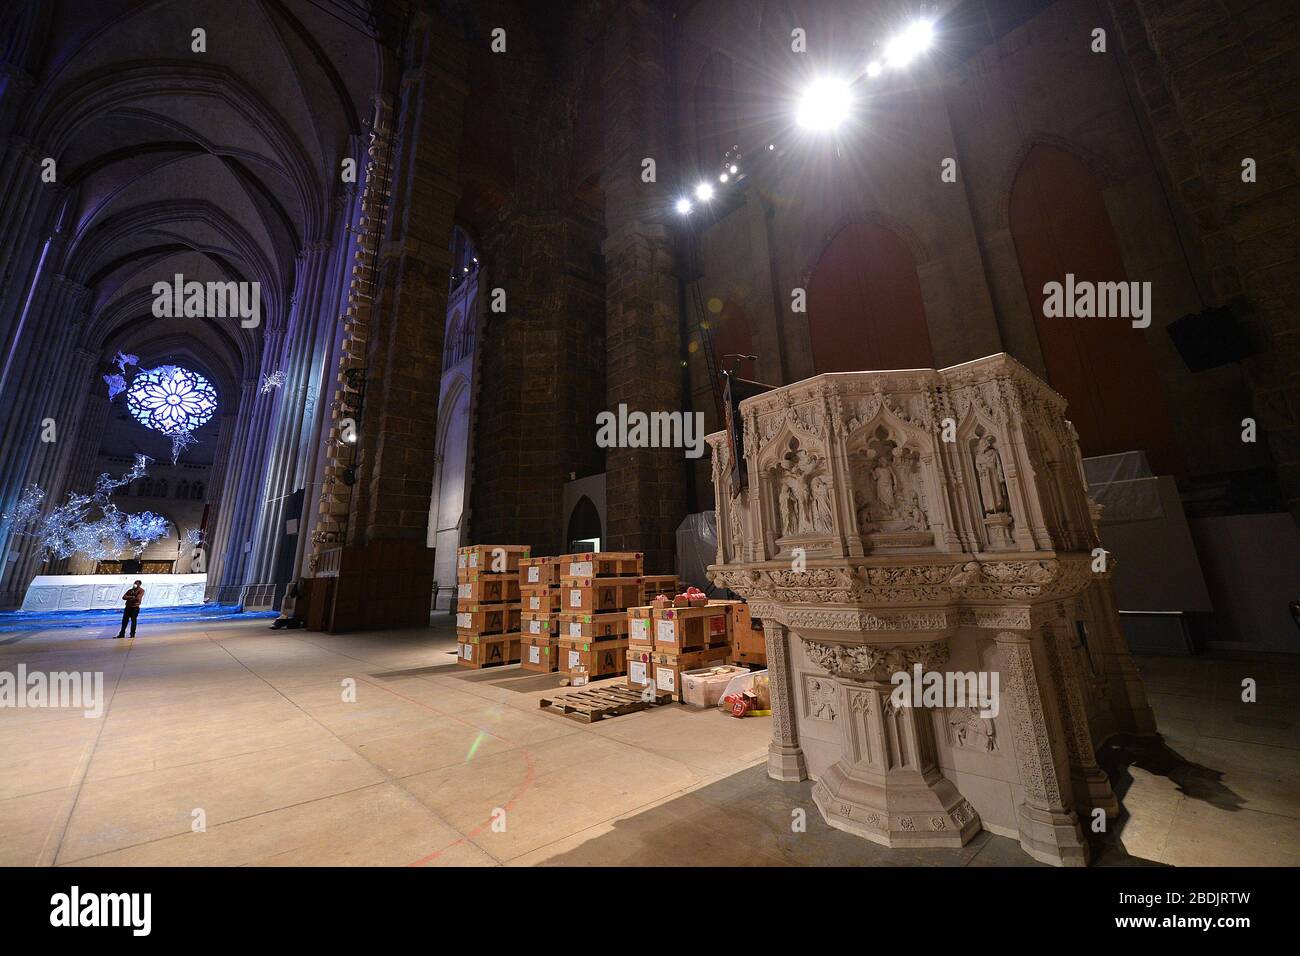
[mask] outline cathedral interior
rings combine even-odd
[[[101,714],[0,701],[0,863],[7,865],[1049,865],[1296,866],[1300,852],[1300,29],[1286,0],[0,0],[0,669],[98,675]],[[638,571],[749,604],[771,687],[770,717],[657,706],[587,725],[538,710],[570,677],[464,665],[465,549],[498,544],[535,556],[636,554]],[[1001,718],[864,717],[902,661],[1000,674],[1007,701]],[[144,609],[115,635],[132,580],[145,580]],[[872,764],[856,731],[897,749],[891,770]]]

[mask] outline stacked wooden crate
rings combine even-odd
[[[654,635],[653,630],[653,606],[647,605],[630,608],[627,612],[628,624],[628,646],[626,654],[627,683],[630,688],[645,689],[653,678]]]
[[[599,552],[564,555],[559,558],[560,602],[558,641],[560,672],[570,676],[578,666],[584,667],[589,678],[596,679],[625,673],[628,623],[627,609],[639,605],[644,597],[643,557],[641,553]]]
[[[677,579],[675,575],[645,575],[643,579],[643,594],[642,599],[639,603],[643,606],[650,605],[658,595],[664,594],[670,601],[677,593]]]
[[[686,671],[726,663],[730,655],[730,602],[709,602],[702,606],[652,606],[629,609],[628,683],[632,687],[646,687],[652,680],[657,692],[671,694],[675,700],[681,700],[681,674]]]
[[[546,673],[558,670],[557,632],[559,624],[556,614],[559,610],[560,594],[558,586],[559,559],[555,557],[530,557],[519,560],[519,573],[521,604],[521,668]]]
[[[731,662],[738,664],[765,668],[767,664],[766,645],[761,621],[752,618],[747,604],[742,601],[731,602],[730,615],[731,649]]]
[[[461,666],[479,668],[519,662],[521,650],[521,612],[519,578],[520,561],[529,557],[529,547],[520,545],[473,545],[457,549],[457,595],[456,618],[458,647],[457,662]]]

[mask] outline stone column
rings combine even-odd
[[[1036,654],[1030,637],[1025,632],[999,632],[996,638],[1011,704],[1010,718],[1014,731],[1014,744],[1025,800],[1017,810],[1021,846],[1032,858],[1055,865],[1082,866],[1088,863],[1089,851],[1080,822],[1061,786],[1062,770],[1054,756],[1061,748],[1053,746],[1054,731],[1049,708],[1042,693],[1040,678],[1046,672],[1041,663],[1042,649]]]
[[[631,411],[689,412],[681,371],[682,350],[673,244],[664,222],[673,199],[666,185],[670,157],[669,98],[672,84],[668,73],[663,14],[657,5],[640,0],[620,3],[609,19],[605,37],[605,169],[601,180],[606,199],[606,239],[602,247],[606,261],[606,397],[608,409],[616,413],[621,403]],[[609,448],[606,455],[608,521],[606,550],[644,552],[646,571],[660,573],[672,571],[676,529],[685,513],[687,463],[682,449],[642,448]],[[642,160],[648,157],[657,159],[660,183],[641,182]]]
[[[946,640],[905,645],[848,645],[809,643],[810,658],[830,672],[837,685],[841,708],[842,757],[822,774],[813,790],[813,799],[828,824],[887,846],[961,847],[982,829],[978,814],[940,769],[934,740],[932,711],[928,708],[895,704],[891,674],[918,664],[928,673],[947,661]]]
[[[223,467],[218,472],[215,461],[213,473],[220,491],[211,496],[215,511],[215,520],[210,524],[207,538],[208,581],[210,586],[231,586],[242,583],[227,569],[233,567],[237,548],[242,551],[242,541],[236,542],[232,537],[232,528],[236,528],[234,517],[242,482],[247,478],[242,472],[247,448],[250,444],[251,427],[258,384],[256,380],[246,379],[241,384],[233,432],[231,436],[229,452]]]
[[[769,746],[768,775],[774,779],[793,782],[807,779],[807,769],[802,751],[799,746],[791,684],[792,680],[789,662],[788,628],[771,620],[764,620],[764,634],[767,657],[773,716],[773,738]]]
[[[459,151],[467,87],[465,41],[440,18],[417,12],[408,36],[392,152],[391,191],[387,223],[379,246],[372,311],[366,340],[364,401],[358,436],[358,455],[344,547],[327,617],[332,632],[372,627],[427,627],[432,603],[433,552],[426,543],[430,498],[435,471],[439,388],[451,254],[449,249],[459,190]]]
[[[24,484],[36,484],[46,492],[45,508],[49,509],[64,500],[68,491],[88,492],[88,487],[70,486],[67,482],[67,472],[80,430],[86,426],[82,417],[74,414],[77,397],[85,398],[86,385],[94,368],[96,355],[87,349],[78,348],[64,367],[61,380],[53,382],[40,396],[46,403],[36,413],[33,425],[39,429],[47,416],[56,423],[57,439],[53,444],[35,443],[32,459]],[[9,586],[20,600],[33,576],[42,573],[41,567],[48,560],[33,540],[24,541],[21,556],[14,566]],[[75,337],[76,323],[69,321],[68,337]],[[100,433],[96,431],[96,445]]]
[[[1154,715],[1147,699],[1140,671],[1133,659],[1123,632],[1115,600],[1112,581],[1114,561],[1111,557],[1106,571],[1096,575],[1085,592],[1093,609],[1097,632],[1092,640],[1100,640],[1102,647],[1100,657],[1107,681],[1110,705],[1128,719],[1122,729],[1143,736],[1156,735],[1158,731]]]
[[[298,483],[305,491],[292,579],[313,576],[309,564],[312,530],[316,523],[328,456],[328,439],[331,423],[331,402],[339,366],[339,355],[343,340],[345,295],[351,273],[355,243],[352,223],[356,219],[360,190],[349,185],[333,199],[333,221],[336,235],[325,280],[328,295],[322,306],[322,323],[317,337],[308,394],[311,404],[310,412],[305,415],[298,459]],[[360,163],[364,162],[365,150],[358,136],[351,141],[351,153]]]
[[[1082,807],[1101,808],[1109,819],[1117,817],[1119,805],[1108,778],[1096,762],[1090,729],[1069,634],[1062,623],[1043,625],[1043,640],[1065,732],[1071,779],[1077,803]]]
[[[268,440],[268,471],[254,533],[254,546],[246,578],[249,583],[274,581],[278,573],[278,555],[285,542],[284,522],[291,516],[287,513],[288,502],[296,489],[298,455],[307,403],[307,392],[312,383],[311,374],[315,340],[319,330],[321,302],[329,243],[312,241],[306,244],[297,257],[297,275],[289,328],[281,353],[274,361],[275,369],[284,374],[284,384],[269,396],[268,410],[274,417]]]

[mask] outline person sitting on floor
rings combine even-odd
[[[296,583],[289,586],[282,604],[280,615],[271,625],[271,629],[295,629],[301,626],[301,622],[296,619],[296,606],[298,595],[298,587]]]

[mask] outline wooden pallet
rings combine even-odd
[[[543,698],[540,702],[541,709],[553,708],[578,721],[587,723],[640,711],[650,707],[670,703],[672,699],[671,693],[656,693],[653,700],[644,699],[643,692],[620,686],[608,686],[577,691],[551,698]]]

